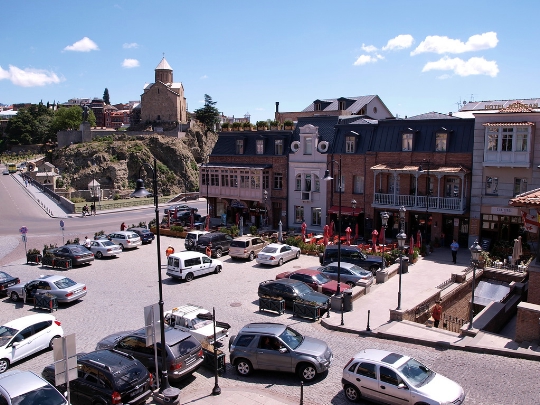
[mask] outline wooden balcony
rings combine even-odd
[[[379,193],[375,193],[372,207],[379,208],[398,209],[402,206],[412,210],[428,210],[433,212],[460,214],[464,214],[467,208],[465,199],[457,197],[438,197],[430,196],[429,198],[425,196],[405,195],[399,195]]]

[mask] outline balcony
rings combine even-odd
[[[379,193],[375,193],[373,203],[373,207],[378,208],[398,209],[402,206],[412,210],[428,210],[431,212],[461,214],[465,213],[467,207],[465,198],[451,197],[432,197],[408,195],[399,195]]]

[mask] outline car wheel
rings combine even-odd
[[[347,384],[344,388],[344,392],[347,399],[352,402],[357,402],[359,401],[361,397],[361,393],[360,392],[355,386]]]
[[[9,367],[9,363],[10,364],[8,359],[0,359],[0,374],[5,372]]]
[[[247,376],[251,374],[252,372],[252,366],[250,362],[248,360],[244,359],[238,359],[236,363],[236,369],[237,373],[243,376]]]
[[[120,243],[119,245],[122,251],[124,251],[124,245]]]
[[[194,274],[190,272],[191,273],[186,274],[185,281],[190,282],[194,279]]]
[[[214,272],[216,274],[220,273],[221,271],[221,266],[216,266]]]
[[[249,256],[248,260],[249,258],[249,261],[253,261],[254,259],[254,252],[250,252]]]
[[[298,259],[300,256],[300,251],[297,251],[296,256],[295,254],[295,259]]]
[[[215,252],[215,254],[216,258],[220,258],[222,255],[222,250],[221,248],[217,248]]]
[[[19,301],[20,297],[19,298],[18,292],[17,294],[14,290],[10,295],[10,299],[14,302],[15,302]]]
[[[283,258],[280,258],[278,262],[278,266],[282,266],[283,264]]]
[[[375,277],[377,270],[379,270],[379,266],[375,265],[371,266],[369,269]]]
[[[98,251],[95,255],[97,259],[102,259],[103,257],[103,256],[102,252]]]
[[[56,339],[61,337],[57,335],[58,336],[54,336],[51,340],[49,344],[49,349],[51,349],[52,351],[53,347],[55,338]]]
[[[317,372],[314,366],[310,364],[303,364],[299,369],[299,374],[300,378],[304,381],[312,381],[316,378],[317,374]]]

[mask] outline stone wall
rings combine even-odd
[[[529,270],[529,283],[527,303],[528,302],[532,304],[540,305],[540,267],[534,261],[529,267],[528,272]]]
[[[540,305],[531,304],[522,302],[518,305],[517,316],[516,331],[514,340],[519,343],[525,341],[540,340]]]

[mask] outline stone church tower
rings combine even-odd
[[[155,82],[144,86],[144,92],[141,96],[141,122],[145,122],[170,123],[170,122],[183,123],[187,122],[186,99],[184,96],[184,89],[182,83],[173,81],[173,70],[164,57],[155,69]]]

